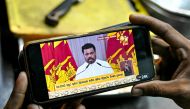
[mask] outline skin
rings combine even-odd
[[[87,48],[89,49],[84,49],[84,57],[86,62],[90,64],[94,63],[96,59],[96,53],[94,49],[92,48]]]
[[[25,93],[27,88],[28,82],[26,78],[26,74],[23,72],[22,71],[19,75],[19,76],[16,82],[15,81],[15,85],[11,95],[5,107],[5,109],[17,109],[21,108],[23,102],[25,97]]]
[[[15,85],[11,95],[5,107],[3,108],[6,109],[18,109],[22,108],[23,103],[25,96],[26,91],[27,89],[28,81],[26,75],[26,73],[25,72],[21,72],[18,77],[15,83]],[[78,99],[80,100],[77,100],[65,103],[59,108],[61,109],[85,109],[85,107],[81,104],[82,100],[83,99]],[[42,106],[40,106],[35,104],[31,104],[26,108],[31,109],[43,109]],[[51,109],[50,107],[49,109]]]
[[[175,30],[172,26],[157,19],[151,17],[140,15],[131,15],[130,18],[130,22],[134,24],[137,24],[144,25],[148,26],[150,30],[159,36],[160,37],[152,39],[153,48],[155,53],[159,54],[161,56],[162,60],[157,66],[157,71],[159,80],[155,80],[150,82],[142,83],[134,86],[132,90],[132,94],[135,96],[158,96],[170,98],[174,100],[178,105],[185,109],[189,109],[190,105],[190,57],[190,41],[181,34]]]

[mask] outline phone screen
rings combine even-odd
[[[115,86],[120,86],[145,80],[148,80],[152,78],[154,74],[154,69],[149,37],[149,32],[142,28],[137,28],[135,29],[129,29],[112,32],[97,34],[89,35],[81,37],[65,39],[55,41],[51,41],[38,44],[40,52],[42,68],[41,67],[40,73],[41,77],[44,77],[44,84],[48,94],[48,99],[58,98],[59,97],[72,96],[99,90],[104,89],[108,89]],[[35,54],[28,57],[35,57]],[[37,72],[34,69],[33,72]]]
[[[137,53],[135,48],[134,37],[132,30],[124,30],[120,31],[94,35],[78,38],[49,42],[40,44],[41,52],[43,63],[44,72],[49,98],[49,99],[81,93],[120,85],[133,82],[141,80],[137,76],[139,75],[139,71],[138,62],[136,54]],[[148,79],[149,75],[148,74],[142,75],[144,79]],[[144,54],[142,55],[146,55],[145,51]]]

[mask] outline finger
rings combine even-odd
[[[81,104],[75,109],[85,109],[87,108],[83,105]]]
[[[169,45],[168,43],[167,43],[163,40],[159,38],[153,38],[151,39],[153,50],[154,53],[160,55],[161,56],[165,56],[163,55],[168,54],[169,50],[168,50],[170,46]]]
[[[176,50],[177,55],[179,60],[183,62],[180,63],[177,69],[173,75],[172,78],[173,79],[177,78],[179,74],[183,74],[181,73],[185,71],[185,68],[189,67],[188,66],[187,62],[188,58],[188,53],[182,48],[180,48]],[[190,77],[186,75],[184,75],[187,77]],[[183,59],[185,61],[182,61]]]
[[[66,104],[63,104],[60,109],[66,109]]]
[[[22,104],[24,100],[25,94],[27,87],[28,83],[27,81],[27,77],[25,72],[21,72],[18,77],[15,84],[13,91],[5,107],[5,109],[17,109],[21,108]]]
[[[136,14],[137,15],[130,15],[129,20],[130,18],[130,22],[132,22],[134,24],[145,25],[149,27],[151,31],[152,31],[162,38],[173,47],[178,48],[184,47],[188,48],[187,43],[189,43],[189,41],[182,35],[178,32],[171,26],[170,25],[159,20],[155,18],[148,16]]]
[[[83,99],[79,99],[77,100],[71,101],[62,105],[61,109],[75,109],[79,107],[80,106]]]
[[[44,109],[40,106],[35,104],[32,104],[28,105],[27,109]]]
[[[179,93],[180,91],[180,87],[176,84],[180,83],[175,80],[169,81],[162,81],[156,80],[158,81],[153,81],[145,83],[139,84],[133,87],[132,90],[132,95],[137,96],[147,95],[150,96],[159,96],[171,98],[178,96],[176,95],[181,93]]]
[[[155,55],[156,54],[159,55],[158,59],[155,59],[154,63],[155,65],[157,74],[160,75],[159,70],[161,69],[159,68],[163,68],[159,65],[163,62],[163,58],[161,57],[165,57],[165,56],[170,54],[169,51],[170,51],[169,48],[170,47],[169,44],[166,43],[166,42],[159,38],[155,38],[155,37],[151,39],[153,51]]]
[[[178,58],[180,61],[185,60],[189,59],[188,58],[188,52],[182,48],[178,48],[176,51]]]

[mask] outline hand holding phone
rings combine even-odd
[[[161,56],[162,60],[160,64],[159,65],[159,69],[157,73],[160,78],[160,80],[152,81],[145,83],[138,84],[133,87],[132,94],[138,96],[154,96],[158,97],[159,96],[174,99],[175,103],[182,107],[184,109],[189,109],[190,105],[189,103],[190,101],[190,68],[189,70],[190,62],[190,41],[180,33],[177,31],[170,25],[157,19],[148,16],[140,15],[131,15],[130,17],[130,21],[135,24],[142,25],[147,25],[150,29],[153,32],[159,36],[161,38],[154,38],[153,40],[153,44],[156,45],[154,51]]]
[[[24,49],[24,54],[26,69],[29,78],[29,82],[31,90],[31,95],[34,102],[41,104],[62,100],[67,100],[72,98],[85,96],[102,92],[131,85],[132,85],[150,80],[154,77],[155,71],[153,63],[153,59],[148,29],[144,26],[134,25],[125,26],[116,28],[112,28],[101,30],[94,32],[82,35],[68,36],[67,37],[63,36],[58,38],[47,39],[35,41],[28,42]]]

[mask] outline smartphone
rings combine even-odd
[[[60,100],[67,100],[99,93],[140,83],[152,80],[155,74],[155,71],[153,61],[153,55],[151,47],[149,31],[145,26],[141,26],[131,24],[127,26],[120,26],[109,28],[102,29],[98,31],[93,32],[81,35],[65,36],[54,38],[31,41],[27,43],[24,47],[23,52],[25,69],[27,73],[28,77],[31,95],[33,101],[38,104],[42,104],[59,101]]]

